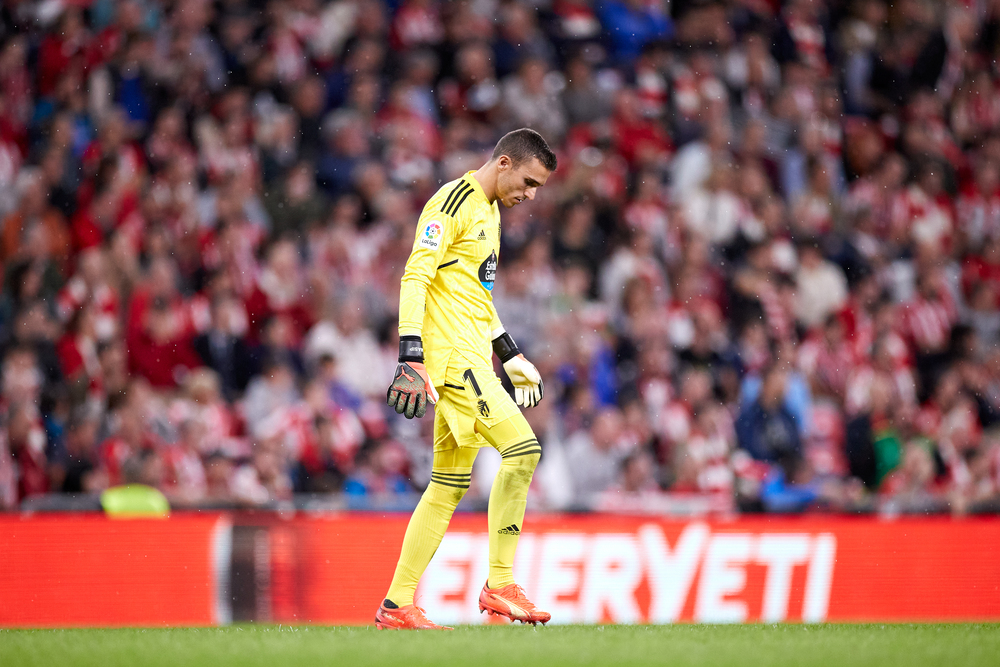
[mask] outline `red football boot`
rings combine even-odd
[[[438,630],[452,630],[453,628],[435,624],[426,617],[425,610],[414,605],[409,605],[393,609],[386,607],[384,601],[376,613],[376,627],[380,630],[386,629],[391,630],[417,629]]]
[[[479,602],[480,612],[487,611],[492,615],[496,614],[507,617],[512,621],[535,624],[540,623],[544,624],[551,619],[551,614],[537,609],[533,603],[527,599],[523,589],[515,583],[496,589],[489,588],[487,580],[480,595]]]

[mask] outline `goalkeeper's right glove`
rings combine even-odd
[[[439,398],[424,364],[422,344],[420,336],[405,336],[400,339],[399,362],[392,383],[387,391],[387,404],[398,412],[408,418],[425,416],[428,401],[435,404]]]

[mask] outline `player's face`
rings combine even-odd
[[[545,184],[551,173],[537,158],[532,158],[523,162],[515,167],[509,156],[503,155],[498,160],[497,198],[506,208],[510,208],[524,201],[534,199],[537,189]]]

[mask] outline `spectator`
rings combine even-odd
[[[638,56],[643,46],[655,39],[667,39],[673,34],[673,25],[670,18],[663,10],[661,3],[638,0],[610,0],[599,5],[598,13],[605,33],[610,36],[612,47],[612,58],[622,64],[629,64]]]
[[[267,261],[258,278],[256,286],[245,303],[251,340],[259,340],[264,326],[274,316],[284,316],[292,330],[288,333],[297,346],[312,324],[313,318],[305,287],[298,248],[291,240],[281,239],[274,243],[267,252]]]
[[[776,462],[788,457],[801,458],[802,446],[797,425],[794,418],[784,405],[784,398],[788,380],[786,371],[778,367],[774,367],[764,375],[758,397],[742,409],[735,425],[739,446],[758,461]]]
[[[880,377],[871,382],[868,409],[847,424],[846,441],[846,450],[851,473],[872,490],[877,490],[885,479],[899,464],[902,454],[901,432],[913,416],[907,414],[906,406],[893,401],[893,387],[886,378]]]
[[[300,162],[291,168],[280,187],[265,196],[267,208],[271,223],[271,234],[276,237],[301,237],[308,227],[325,218],[327,211],[327,205],[324,196],[316,190],[315,177],[312,166],[308,163]]]
[[[232,475],[230,482],[231,497],[240,504],[251,506],[260,506],[273,505],[281,501],[286,501],[290,498],[292,490],[291,480],[285,470],[285,462],[276,438],[272,438],[256,444],[250,461],[236,468]]]
[[[350,390],[361,396],[381,396],[385,390],[380,379],[371,374],[371,369],[381,367],[381,353],[376,340],[370,329],[365,327],[362,302],[356,298],[349,298],[340,305],[338,323],[341,335],[341,339],[336,351],[338,372],[339,377]]]
[[[568,62],[566,68],[566,86],[562,94],[562,101],[566,110],[568,126],[572,127],[582,123],[589,123],[610,117],[612,109],[611,92],[599,82],[595,78],[592,66],[584,57],[576,57]]]
[[[951,337],[951,330],[957,318],[954,301],[944,284],[940,269],[932,268],[917,277],[917,291],[915,298],[902,306],[902,329],[914,354],[922,395],[927,396],[947,366],[947,350]]]
[[[296,386],[294,369],[279,359],[266,358],[261,367],[261,374],[253,379],[247,389],[243,402],[243,414],[252,432],[256,432],[264,422],[275,410],[292,405],[299,397]]]
[[[329,196],[336,198],[350,191],[354,170],[363,159],[369,157],[368,132],[363,121],[357,113],[351,110],[345,109],[334,112],[324,121],[325,150],[321,153],[317,169],[317,180]]]
[[[97,447],[97,437],[99,425],[96,415],[85,409],[79,409],[66,426],[66,456],[62,478],[61,493],[94,493],[107,487],[107,479],[104,472],[99,466]]]
[[[233,400],[245,390],[256,366],[249,346],[244,337],[248,326],[246,314],[242,304],[231,296],[222,295],[211,304],[211,323],[208,329],[193,339],[193,347],[203,364],[217,373],[220,379],[222,391],[228,400]]]
[[[940,510],[945,502],[935,482],[934,463],[933,458],[925,442],[913,441],[906,445],[900,466],[883,483],[882,500],[890,507],[892,512],[909,513],[919,513]]]
[[[566,441],[567,459],[577,504],[584,507],[593,502],[597,495],[605,491],[613,484],[625,458],[628,454],[628,446],[621,441],[623,426],[623,418],[620,410],[614,406],[601,410],[594,418],[593,425],[587,430],[580,430]]]
[[[556,55],[551,42],[542,32],[538,25],[537,14],[526,5],[515,3],[511,3],[504,6],[501,16],[499,31],[493,47],[493,51],[498,75],[503,78],[519,69],[523,70],[526,63],[536,61],[543,70],[556,61]]]
[[[562,84],[561,78],[549,72],[546,61],[541,58],[524,59],[516,73],[505,78],[503,94],[508,126],[513,128],[522,127],[531,127],[554,141],[560,141],[566,129],[566,122],[558,94]]]
[[[397,443],[390,441],[374,442],[366,452],[362,452],[360,466],[345,480],[344,491],[349,496],[373,496],[405,493],[410,489],[405,477],[406,456],[402,447]]]
[[[608,510],[621,509],[634,511],[660,494],[660,488],[655,479],[655,464],[651,455],[644,450],[636,450],[624,458],[621,462],[617,481],[604,491],[597,499],[594,509]]]
[[[186,370],[196,366],[199,362],[191,345],[190,330],[180,314],[163,299],[157,298],[152,301],[145,313],[140,331],[133,338],[130,345],[130,367],[135,373],[149,381],[154,387],[171,387],[180,383]]]
[[[825,322],[828,316],[840,310],[846,301],[848,292],[846,280],[840,268],[824,258],[814,239],[807,239],[798,244],[800,266],[796,276],[796,317],[805,328],[813,328]]]
[[[70,241],[69,230],[63,215],[59,210],[49,204],[49,188],[40,169],[26,169],[20,174],[18,207],[4,218],[0,239],[0,261],[9,261],[15,258],[35,256],[36,261],[52,258],[70,258]],[[57,272],[62,273],[63,266]]]

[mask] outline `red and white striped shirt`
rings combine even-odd
[[[944,350],[950,342],[951,330],[957,320],[957,310],[951,298],[944,291],[944,296],[931,300],[919,295],[913,300],[903,305],[901,311],[905,331],[915,352],[939,352]]]

